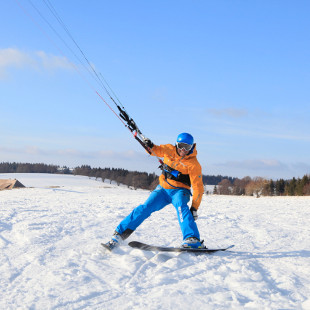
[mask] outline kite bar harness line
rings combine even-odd
[[[108,103],[104,100],[100,94],[96,91],[97,94],[101,99],[110,109],[118,118],[130,131],[134,137],[145,150],[151,155],[152,153],[151,149],[143,142],[147,139],[146,138],[142,133],[138,127],[135,121],[130,117],[126,111],[122,108],[110,97],[116,105],[119,111],[119,114],[116,113]],[[157,156],[156,156],[161,165],[164,162]]]
[[[123,124],[127,127],[134,137],[139,143],[150,155],[154,155],[162,166],[163,162],[162,159],[155,155],[150,148],[145,143],[146,138],[138,127],[136,123],[129,115],[120,101],[106,81],[100,73],[98,75],[93,65],[89,61],[85,54],[77,43],[59,15],[49,0],[42,0],[57,21],[74,44],[84,59],[87,64],[83,64],[83,62],[69,46],[60,34],[34,4],[31,0],[28,0],[31,6],[64,44],[80,63],[84,68],[99,84],[104,90],[119,110],[119,115],[113,109],[81,72],[77,66],[72,63],[71,64],[74,68],[87,83],[89,87],[93,90]],[[19,0],[15,0],[18,5],[22,10],[32,21],[35,25],[43,34],[58,50],[66,59],[66,56],[54,41],[49,36],[35,19],[21,4]],[[116,100],[112,96],[110,92],[112,92]],[[119,101],[119,105],[116,101]]]

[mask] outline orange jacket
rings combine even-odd
[[[184,174],[188,174],[190,178],[192,188],[193,188],[192,206],[196,209],[198,209],[201,202],[204,191],[202,176],[202,170],[200,165],[197,159],[197,155],[196,144],[192,153],[183,157],[180,156],[177,152],[176,147],[170,144],[160,145],[161,146],[154,145],[152,149],[152,155],[154,156],[163,157],[163,162],[172,168]],[[174,187],[172,186],[185,188],[190,189],[190,187],[184,184],[174,180],[170,179],[168,181],[171,185],[168,184],[163,173],[159,178],[159,182],[162,187],[166,189],[174,189]]]

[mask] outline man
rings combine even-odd
[[[163,157],[162,173],[159,179],[159,184],[149,197],[144,204],[138,206],[125,218],[118,225],[112,238],[107,244],[111,249],[118,245],[132,234],[140,224],[154,212],[160,210],[171,203],[176,207],[179,223],[183,236],[183,240],[182,247],[197,248],[201,248],[205,247],[200,239],[200,235],[195,221],[198,218],[197,211],[201,202],[204,190],[202,178],[201,167],[197,159],[197,152],[193,137],[187,133],[180,133],[177,138],[176,145],[167,144],[158,146],[153,144],[151,140],[145,138],[144,142],[151,151],[153,156]],[[193,191],[192,204],[190,209],[187,204],[190,200],[192,186]]]

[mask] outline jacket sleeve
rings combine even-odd
[[[198,210],[199,207],[201,202],[204,191],[203,181],[202,176],[202,170],[200,165],[197,161],[193,167],[191,167],[189,175],[190,175],[190,179],[193,191],[192,203],[192,207],[193,207]]]
[[[154,145],[152,149],[152,156],[164,157],[165,154],[167,154],[171,153],[171,146],[173,149],[173,146],[169,144],[164,144],[166,145]]]

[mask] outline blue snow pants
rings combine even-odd
[[[133,231],[146,219],[154,212],[162,209],[169,204],[172,203],[176,209],[179,223],[183,236],[183,240],[189,237],[197,237],[200,241],[200,235],[196,224],[187,204],[190,199],[190,191],[187,189],[178,188],[176,189],[164,189],[162,186],[158,185],[154,191],[150,195],[148,199],[142,204],[137,207],[125,218],[121,222],[117,227],[116,230],[119,234],[121,234],[128,229]]]

